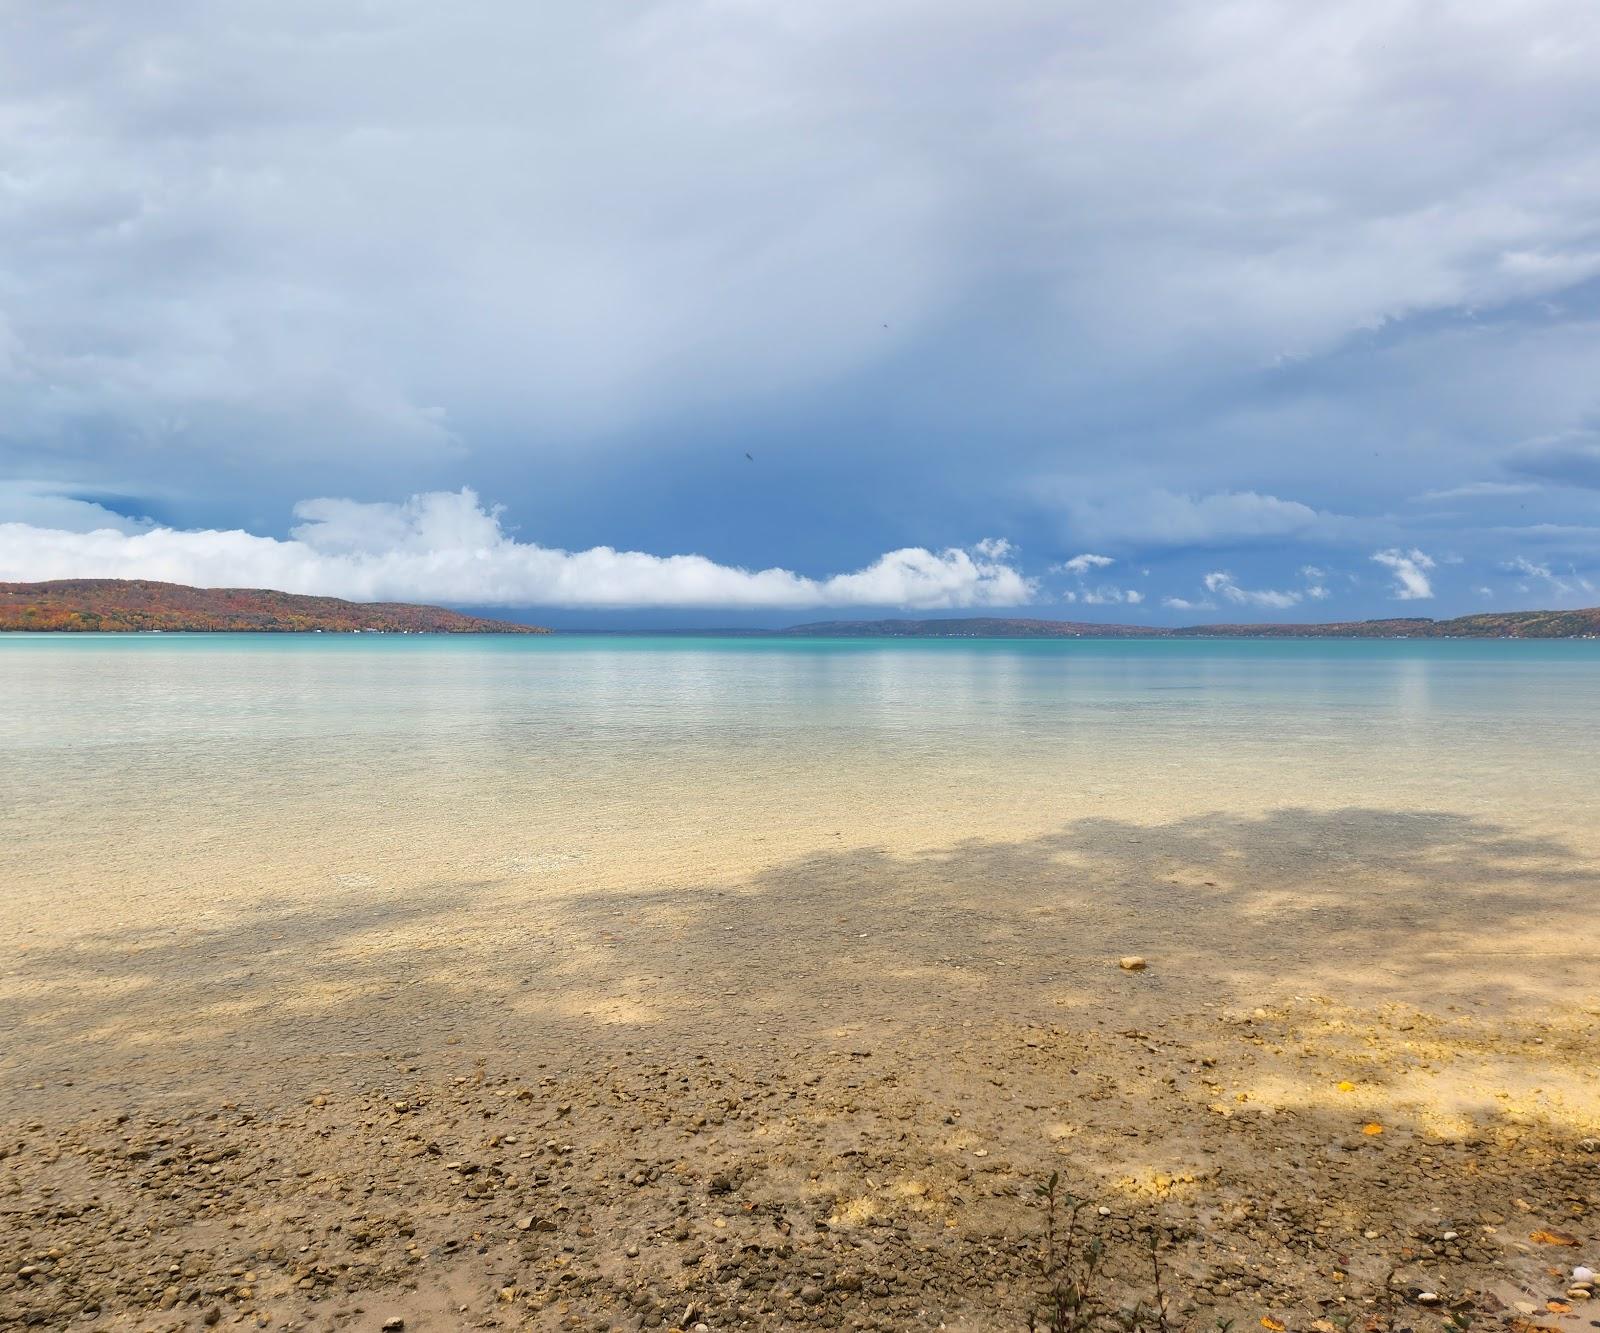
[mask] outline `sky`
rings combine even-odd
[[[559,625],[760,624],[897,614],[1014,614],[1154,624],[1338,619],[1600,604],[1600,27],[1590,0],[1077,3],[1073,0],[637,0],[542,6],[504,0],[69,0],[0,6],[0,580],[125,576],[490,608]]]

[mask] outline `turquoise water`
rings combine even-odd
[[[762,861],[844,841],[896,850],[1028,836],[1088,816],[1157,824],[1201,812],[1360,808],[1447,812],[1583,839],[1600,819],[1593,728],[1600,715],[1600,642],[780,640],[732,638],[301,635],[0,636],[0,867],[16,895],[153,891],[268,892],[277,887],[542,874],[597,883],[738,873]]]

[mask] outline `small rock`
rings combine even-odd
[[[813,1284],[806,1284],[799,1290],[799,1300],[806,1305],[818,1305],[823,1299],[823,1293],[819,1287]]]
[[[1140,971],[1145,970],[1148,964],[1145,958],[1136,954],[1119,958],[1119,967],[1125,971]]]
[[[398,1333],[406,1327],[404,1317],[394,1316],[385,1320],[381,1325],[382,1333]]]

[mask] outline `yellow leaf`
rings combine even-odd
[[[1286,1325],[1272,1317],[1264,1315],[1260,1319],[1260,1323],[1262,1327],[1274,1333],[1285,1333]]]
[[[1348,1093],[1355,1091],[1355,1084],[1347,1080],[1343,1080],[1338,1083],[1337,1088],[1341,1093]]]
[[[1561,1231],[1543,1229],[1532,1232],[1529,1239],[1538,1244],[1568,1247],[1577,1247],[1580,1243],[1577,1238],[1568,1233]]]
[[[1384,1129],[1382,1125],[1375,1122],[1364,1124],[1362,1132],[1366,1135],[1371,1136],[1380,1135],[1384,1133]]]

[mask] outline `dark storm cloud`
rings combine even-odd
[[[285,533],[295,503],[328,495],[393,504],[475,485],[537,544],[635,544],[763,570],[782,562],[824,581],[900,547],[941,553],[1005,531],[1039,598],[1077,593],[1046,569],[1090,547],[1152,568],[1143,611],[1233,588],[1291,599],[1303,564],[1331,565],[1328,610],[1371,610],[1398,592],[1375,553],[1423,551],[1438,600],[1519,589],[1506,571],[1526,545],[1582,571],[1598,565],[1591,424],[1598,402],[1600,35],[1586,0],[1536,0],[1468,10],[1364,0],[1333,4],[755,3],[733,0],[573,5],[169,2],[32,6],[0,19],[0,480],[0,520],[14,519],[23,577],[35,529],[84,530],[117,492],[111,525],[135,541],[152,512],[170,527]]]
[[[1514,451],[1507,460],[1511,469],[1522,474],[1542,478],[1563,485],[1600,489],[1600,430],[1588,429],[1549,439],[1531,442]]]

